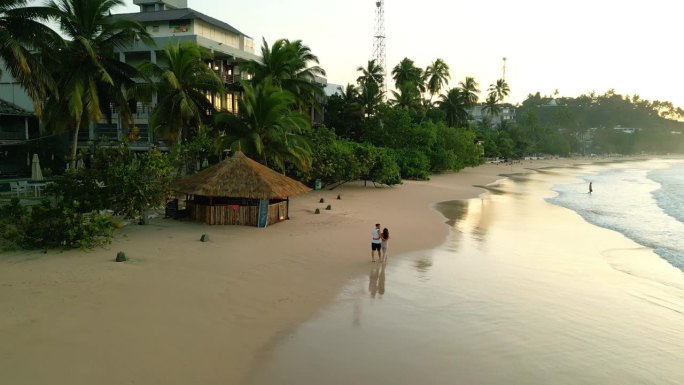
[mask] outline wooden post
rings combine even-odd
[[[290,196],[286,197],[286,204],[287,216],[287,220],[289,220],[290,219],[289,214],[290,210],[289,207],[290,199],[289,201],[289,197]]]

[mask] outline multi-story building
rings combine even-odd
[[[161,61],[163,49],[178,42],[193,42],[213,52],[213,59],[207,63],[223,81],[229,91],[222,95],[207,95],[217,110],[237,112],[240,89],[237,85],[247,75],[240,70],[241,65],[253,60],[261,61],[260,56],[256,55],[253,39],[227,23],[187,7],[187,0],[133,0],[134,4],[140,7],[138,12],[122,14],[112,14],[111,18],[125,18],[138,21],[144,26],[155,43],[151,46],[139,41],[118,52],[119,60],[134,65],[146,61],[157,63]],[[134,118],[132,123],[137,132],[130,146],[134,149],[143,150],[154,144],[165,150],[165,144],[152,137],[149,122],[150,111],[155,107],[157,100],[154,96],[149,104],[137,101],[131,103]],[[105,120],[93,123],[88,130],[79,130],[79,147],[85,147],[91,141],[104,137],[114,141],[132,137],[127,131],[116,109],[111,110],[111,121]],[[11,77],[7,71],[2,71],[0,78],[0,100],[16,106],[35,122],[34,108],[31,100],[18,82]],[[321,108],[310,108],[312,122],[319,122],[323,120]],[[8,129],[0,129],[0,137],[11,135],[16,136],[20,133],[13,128],[10,135]],[[327,79],[317,76],[315,81],[323,87],[327,85]],[[5,142],[0,141],[0,150],[9,145]],[[22,134],[21,142],[30,139]],[[39,136],[36,122],[36,128],[35,137]],[[0,122],[3,114],[0,107]]]
[[[490,127],[494,127],[501,122],[511,122],[515,120],[516,114],[516,110],[513,105],[506,103],[500,105],[500,110],[498,113],[494,114],[486,110],[485,105],[476,105],[467,109],[468,115],[468,121],[473,124],[478,124],[485,120],[489,123]]]
[[[211,51],[214,57],[207,65],[214,70],[227,86],[238,83],[244,77],[240,70],[240,65],[252,60],[260,60],[259,56],[255,55],[253,39],[226,23],[187,7],[187,0],[133,0],[134,4],[140,7],[140,12],[114,15],[110,17],[131,19],[142,23],[156,44],[151,46],[139,41],[119,52],[119,59],[133,66],[144,61],[155,63],[161,58],[161,51],[170,45],[179,42],[193,42]],[[133,148],[146,148],[151,144],[159,144],[150,136],[149,113],[156,103],[155,97],[149,105],[139,102],[133,104],[134,119],[133,124],[138,131],[136,142],[132,143]],[[112,111],[112,122],[101,121],[93,125],[89,131],[81,132],[79,141],[84,142],[105,136],[110,139],[117,140],[127,135],[116,111]],[[238,92],[226,92],[224,96],[214,95],[208,96],[217,110],[236,112]]]
[[[253,60],[261,61],[260,57],[254,54],[254,43],[252,38],[224,22],[187,7],[187,0],[133,0],[134,4],[139,6],[139,12],[123,14],[113,14],[111,18],[125,18],[135,20],[143,24],[155,43],[152,47],[138,40],[131,46],[118,52],[120,60],[132,65],[145,61],[156,63],[164,48],[177,42],[194,42],[212,52],[214,57],[212,61],[207,63],[231,90],[230,85],[238,84],[243,76],[240,70],[240,65]],[[33,103],[20,84],[6,71],[2,71],[0,78],[0,152],[5,164],[9,157],[19,157],[15,153],[20,143],[30,139],[25,128],[16,126],[16,117],[36,122]],[[112,140],[120,140],[128,135],[116,110],[112,110],[111,122],[103,120],[92,124],[90,128],[79,132],[79,146],[86,146],[89,141],[105,137]],[[151,138],[149,126],[149,112],[157,104],[154,96],[151,103],[132,102],[134,117],[133,125],[138,130],[136,141],[130,144],[135,149],[147,149],[151,144],[164,145]],[[226,92],[223,96],[213,95],[208,96],[218,110],[237,112],[238,91]],[[36,132],[30,136],[38,136],[36,123]],[[13,146],[10,152],[7,146]]]

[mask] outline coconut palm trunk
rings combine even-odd
[[[78,144],[78,138],[80,130],[80,126],[82,121],[82,115],[80,115],[76,122],[74,127],[72,131],[71,140],[71,153],[69,161],[69,165],[72,170],[76,168]]]

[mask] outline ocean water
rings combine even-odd
[[[592,224],[616,231],[644,246],[652,249],[660,256],[684,272],[684,161],[662,161],[656,160],[648,162],[630,163],[617,167],[581,176],[582,183],[567,183],[555,185],[553,189],[559,195],[549,199],[549,202],[568,208],[576,212]],[[594,192],[588,194],[588,186],[591,181]]]
[[[681,187],[682,164],[667,160],[543,170],[527,175],[513,175],[488,188],[488,192],[476,199],[438,203],[434,208],[443,213],[451,230],[446,242],[436,249],[389,257],[388,265],[369,264],[368,273],[350,281],[329,307],[273,343],[264,353],[247,382],[253,385],[300,384],[345,384],[584,385],[684,385],[684,274],[681,269]],[[588,182],[593,181],[594,193],[588,194]]]

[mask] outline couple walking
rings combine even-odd
[[[372,245],[371,258],[372,262],[375,262],[375,253],[377,250],[378,261],[385,262],[386,260],[386,254],[389,237],[389,232],[387,228],[384,228],[381,232],[380,228],[380,224],[378,222],[373,230],[372,237]]]

